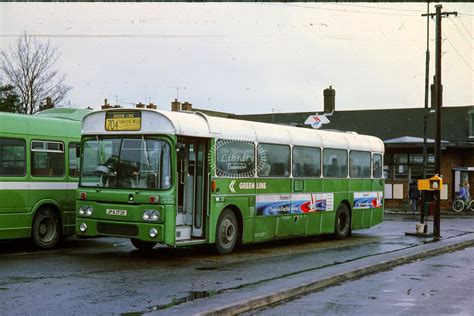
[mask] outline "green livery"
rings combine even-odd
[[[51,109],[32,115],[5,113],[0,113],[0,201],[0,239],[31,238],[39,248],[52,248],[60,241],[62,236],[75,234],[75,193],[79,176],[79,166],[75,148],[80,145],[80,129],[82,117],[89,111],[76,109]]]
[[[371,227],[383,221],[383,143],[378,138],[351,133],[322,131],[212,117],[196,112],[170,112],[138,109],[120,110],[121,129],[107,128],[106,121],[112,117],[115,110],[94,112],[85,117],[82,130],[81,177],[77,194],[76,213],[77,217],[76,232],[79,236],[116,236],[129,238],[137,248],[151,248],[158,243],[174,247],[213,243],[221,254],[230,253],[239,243],[250,243],[290,237],[334,234],[336,238],[346,238],[352,230]]]

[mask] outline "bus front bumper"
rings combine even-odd
[[[130,238],[135,238],[144,241],[150,241],[159,243],[164,241],[164,225],[155,223],[145,223],[125,222],[98,220],[83,218],[76,218],[76,236],[83,236],[93,237],[98,236],[110,236]]]

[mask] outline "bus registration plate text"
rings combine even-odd
[[[141,128],[141,112],[137,111],[111,111],[106,113],[105,124],[105,131],[139,131]]]
[[[106,209],[106,215],[121,216],[127,216],[127,210],[110,209]]]

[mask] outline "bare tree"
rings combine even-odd
[[[0,57],[0,70],[4,73],[8,83],[14,86],[20,98],[21,106],[21,113],[33,114],[40,110],[41,104],[47,97],[51,98],[53,104],[57,105],[65,98],[66,94],[70,91],[71,87],[64,84],[65,75],[60,75],[58,70],[54,69],[57,61],[60,55],[57,47],[52,45],[49,41],[44,44],[40,42],[25,32],[18,40],[15,46],[10,46],[8,50],[2,50]]]

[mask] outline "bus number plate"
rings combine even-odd
[[[106,209],[106,215],[121,216],[127,216],[127,210],[110,209]]]
[[[106,113],[105,126],[105,131],[139,131],[141,128],[141,112],[137,111],[111,111]]]

